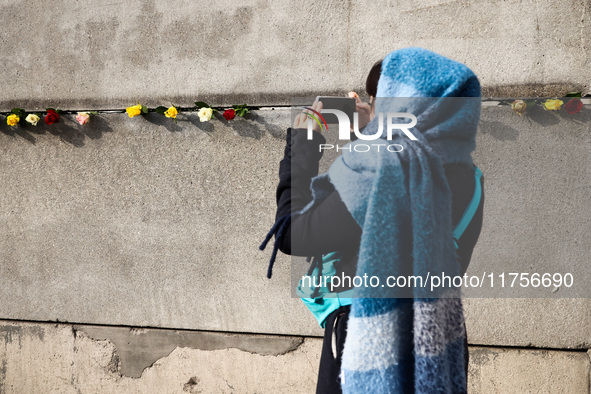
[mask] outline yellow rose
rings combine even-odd
[[[560,110],[562,105],[563,105],[563,101],[558,99],[548,99],[543,105],[546,110]]]
[[[12,114],[7,117],[6,121],[9,126],[13,126],[17,125],[20,120],[19,116],[15,114]]]
[[[197,113],[199,117],[201,122],[204,122],[209,120],[212,118],[213,112],[212,108],[204,107],[200,109],[199,109],[198,113]]]
[[[177,111],[176,107],[172,106],[173,107],[168,108],[168,110],[164,113],[166,117],[171,118],[176,118],[176,117],[178,113],[178,109]]]
[[[527,104],[522,100],[515,100],[511,105],[512,110],[517,114],[520,116],[524,114],[526,112],[527,108]]]
[[[39,121],[40,121],[40,117],[38,115],[34,114],[29,114],[25,119],[28,123],[34,126],[36,126]]]
[[[137,105],[126,108],[126,111],[130,118],[134,118],[133,117],[141,114],[142,112],[142,106],[139,104]]]

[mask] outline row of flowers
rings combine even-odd
[[[200,101],[195,103],[195,108],[190,108],[182,109],[182,111],[192,112],[196,111],[201,122],[206,122],[212,119],[215,113],[222,112],[223,118],[229,121],[235,118],[236,116],[243,117],[251,111],[260,108],[245,104],[239,105],[232,105],[231,108],[217,107],[213,107],[204,102]],[[152,109],[138,103],[136,105],[127,107],[125,111],[130,118],[138,116],[144,116],[151,112],[155,112],[172,119],[176,122],[180,109],[173,105],[169,107],[159,106]],[[14,108],[6,118],[6,123],[10,126],[14,126],[27,123],[36,127],[43,117],[38,113],[29,113],[21,108]],[[49,125],[59,122],[61,110],[52,108],[47,108],[43,120],[45,124]],[[96,115],[99,112],[93,111],[87,112],[77,112],[75,119],[81,125],[85,125],[90,119],[92,115]]]
[[[534,107],[540,105],[544,110],[551,111],[559,111],[564,110],[567,114],[573,115],[581,112],[583,105],[582,101],[580,99],[582,93],[579,92],[567,94],[565,97],[573,97],[565,103],[563,100],[557,98],[549,99],[516,100],[510,103],[513,112],[520,116],[524,115]],[[501,102],[505,103],[509,104],[509,102]]]
[[[10,126],[15,126],[23,121],[23,120],[32,125],[36,126],[41,119],[38,113],[31,113],[27,114],[26,111],[20,108],[14,108],[11,112],[6,119],[6,123]],[[49,125],[55,123],[59,121],[61,111],[52,108],[48,108],[47,113],[44,118],[44,122]],[[83,112],[79,112],[77,116],[77,119],[79,123],[84,124],[87,122],[90,116],[90,113]],[[79,116],[81,120],[78,120]]]
[[[194,108],[187,109],[187,111],[197,111],[197,114],[201,122],[205,122],[210,120],[216,112],[223,110],[222,116],[228,121],[234,119],[236,116],[243,117],[252,110],[260,109],[257,107],[249,106],[246,104],[238,105],[234,105],[230,108],[225,109],[222,107],[213,107],[202,101],[197,101]],[[126,108],[127,115],[131,118],[138,116],[147,114],[151,111],[147,107],[139,103],[136,105]],[[168,118],[176,119],[179,111],[175,105],[168,107],[160,106],[155,108],[154,112],[164,115]]]
[[[580,112],[583,108],[583,104],[579,97],[582,97],[580,92],[568,93],[565,97],[573,97],[565,103],[563,100],[555,98],[549,99],[515,100],[511,102],[502,100],[501,104],[509,104],[514,112],[520,116],[524,115],[535,106],[540,105],[544,110],[553,111],[559,111],[563,110],[572,115]],[[212,119],[215,113],[223,111],[222,116],[228,121],[233,120],[236,116],[243,117],[251,111],[260,108],[244,104],[240,105],[234,105],[230,108],[217,107],[213,107],[204,102],[200,101],[195,103],[195,107],[191,108],[183,109],[183,111],[196,111],[201,122],[206,122]],[[155,112],[172,119],[176,122],[177,115],[179,114],[179,108],[173,105],[169,107],[159,106],[153,109],[151,109],[139,103],[135,105],[127,107],[125,111],[130,118],[138,116],[144,116],[151,112]],[[14,108],[6,119],[6,123],[10,126],[15,126],[21,123],[25,122],[31,125],[36,126],[41,120],[41,116],[37,113],[27,113],[23,108]],[[50,125],[59,121],[62,110],[51,108],[46,108],[46,114],[43,118],[45,124]],[[85,125],[89,121],[91,116],[98,113],[94,111],[89,112],[78,112],[75,117],[77,122],[81,125]]]

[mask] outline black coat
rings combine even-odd
[[[276,244],[283,253],[298,256],[315,256],[334,251],[342,251],[353,264],[344,263],[342,269],[347,275],[355,276],[356,256],[361,236],[361,229],[340,198],[338,191],[333,190],[329,196],[314,208],[294,218],[281,237],[276,238]],[[287,142],[279,170],[279,182],[276,193],[277,206],[276,219],[300,210],[312,200],[309,180],[318,174],[319,162],[322,156],[318,146],[327,141],[319,132],[313,131],[313,140],[307,140],[307,130],[289,128],[287,134]],[[448,164],[443,166],[452,195],[452,222],[454,226],[459,222],[474,193],[475,179],[472,167],[464,164]],[[482,227],[484,196],[484,187],[480,204],[472,220],[458,241],[457,252],[463,275],[467,269]],[[483,186],[483,177],[480,184]]]

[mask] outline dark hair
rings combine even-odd
[[[382,62],[384,60],[378,60],[372,67],[368,75],[366,82],[366,91],[369,96],[375,97],[377,93],[377,87],[381,72]]]

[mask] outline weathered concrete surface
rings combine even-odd
[[[483,108],[480,131],[475,160],[485,174],[485,216],[481,236],[476,247],[468,273],[480,276],[483,272],[572,273],[576,283],[583,286],[576,292],[568,293],[568,289],[563,286],[552,294],[553,287],[530,289],[534,297],[553,295],[557,297],[589,297],[589,255],[591,240],[587,235],[591,229],[591,214],[588,210],[591,200],[588,190],[591,154],[591,125],[589,118],[561,117],[542,111],[531,117],[503,116],[506,107]],[[522,290],[506,288],[498,293],[501,298],[464,299],[469,342],[473,344],[541,347],[550,348],[589,348],[591,343],[590,303],[588,298],[540,299],[513,299],[503,298],[511,294],[523,294]]]
[[[121,369],[126,361],[121,354],[119,346],[107,340],[93,339],[83,331],[64,324],[37,324],[3,321],[0,325],[0,394],[39,393],[204,393],[314,393],[321,343],[320,339],[299,339],[300,345],[282,354],[268,354],[269,347],[263,343],[269,337],[241,336],[242,343],[251,342],[249,352],[230,347],[237,342],[231,335],[226,335],[227,347],[222,347],[223,342],[207,344],[219,350],[203,350],[201,345],[192,349],[190,342],[168,349],[166,343],[178,339],[175,332],[170,330],[170,338],[162,335],[159,340],[149,343],[146,352],[154,350],[153,364],[141,372],[141,376],[131,377],[124,375]],[[290,342],[294,338],[278,337],[276,341]],[[167,348],[167,352],[158,357],[158,349]],[[103,327],[94,327],[95,333],[100,333]],[[263,353],[257,354],[257,341]]]
[[[249,120],[239,119],[231,123],[200,123],[195,114],[179,116],[178,124],[157,114],[144,119],[130,119],[124,114],[102,115],[92,119],[96,124],[87,128],[77,126],[67,117],[43,134],[36,134],[34,130],[43,131],[46,127],[17,129],[14,136],[0,134],[0,165],[7,170],[0,175],[1,192],[0,259],[7,263],[0,266],[0,316],[13,319],[142,326],[265,333],[319,333],[300,300],[289,297],[289,257],[280,255],[272,281],[265,278],[270,251],[261,252],[258,247],[274,221],[274,192],[277,180],[277,165],[282,156],[289,111],[266,110]],[[6,125],[0,125],[0,131],[11,133]]]
[[[297,349],[303,342],[303,337],[290,337],[257,335],[231,334],[212,332],[182,330],[144,329],[123,327],[84,325],[74,325],[73,330],[82,331],[94,340],[108,340],[116,346],[120,361],[119,372],[123,375],[131,377],[140,377],[144,369],[150,366],[159,359],[168,355],[177,347],[187,347],[203,350],[217,350],[233,348],[260,355],[281,355]]]
[[[590,300],[573,298],[559,299],[522,299],[486,298],[488,299],[464,299],[464,307],[468,340],[470,344],[528,347],[554,348],[561,349],[586,349],[591,348],[591,313]]]
[[[46,392],[75,393],[313,393],[315,388],[322,339],[312,338],[298,339],[302,344],[285,353],[273,355],[267,353],[266,336],[241,335],[240,343],[251,343],[251,351],[243,351],[232,347],[236,342],[232,335],[210,333],[214,339],[213,344],[206,340],[194,347],[188,342],[168,350],[168,345],[178,340],[178,332],[171,330],[149,330],[92,326],[76,327],[66,324],[32,323],[0,321],[0,392],[10,394]],[[470,360],[468,381],[470,393],[588,393],[590,361],[587,352],[555,351],[507,348],[470,347]],[[115,335],[118,339],[114,342],[99,338],[111,336],[117,330],[126,330],[131,342],[142,345],[132,337],[144,335],[151,338],[145,351],[153,357],[152,364],[144,368],[137,377],[129,377],[123,371],[128,360],[124,355],[132,346],[124,344],[122,331]],[[293,337],[276,337],[276,341],[293,342]],[[203,333],[187,332],[187,336],[196,338]],[[203,350],[210,345],[218,350]],[[263,354],[257,352],[258,344]]]
[[[243,102],[277,105],[296,94],[343,92],[353,89],[362,90],[367,72],[372,64],[391,50],[408,46],[421,46],[466,63],[477,72],[488,96],[556,96],[575,89],[588,91],[591,78],[589,25],[591,9],[587,0],[511,1],[463,1],[425,0],[409,2],[374,1],[370,2],[330,0],[320,3],[308,0],[288,1],[182,1],[174,3],[152,0],[80,2],[72,0],[50,3],[33,0],[3,1],[0,8],[3,19],[0,29],[0,77],[4,82],[0,97],[0,110],[9,110],[16,106],[40,110],[50,106],[71,109],[123,108],[140,100],[149,105],[165,105],[171,101],[178,105],[191,105],[197,99],[222,104]]]
[[[253,333],[316,336],[322,333],[301,302],[290,297],[290,259],[280,254],[272,281],[265,278],[266,267],[271,251],[259,252],[258,247],[274,218],[274,195],[289,113],[288,109],[260,110],[248,121],[200,123],[194,114],[181,114],[178,124],[156,115],[132,120],[121,114],[98,115],[85,127],[76,126],[69,115],[52,127],[10,129],[0,124],[1,195],[0,230],[0,317],[12,319]],[[589,177],[591,135],[588,110],[573,119],[546,113],[530,118],[518,118],[506,106],[484,109],[475,160],[485,173],[486,208],[484,226],[468,273],[480,276],[482,272],[573,272],[578,285],[589,289],[588,252],[591,248],[589,233],[591,198],[584,184]],[[482,300],[465,300],[470,343],[505,346],[531,346],[551,348],[588,348],[591,341],[589,302],[585,299]],[[565,287],[553,293],[548,287],[535,295],[562,297],[569,294]],[[508,288],[497,294],[500,298],[511,294]]]
[[[470,393],[589,393],[589,381],[590,364],[589,357],[586,352],[577,352],[498,348],[472,347],[470,351],[470,359],[468,383]]]
[[[494,273],[497,279],[490,294],[504,297],[542,296],[555,297],[591,297],[591,272],[588,265],[591,240],[587,235],[591,229],[591,195],[587,192],[591,171],[591,114],[588,108],[577,116],[562,116],[538,108],[530,117],[515,117],[507,107],[483,107],[476,150],[474,158],[484,173],[485,207],[483,229],[471,263],[470,273]],[[573,286],[525,287],[510,284],[509,272],[573,274]],[[505,273],[505,287],[501,288],[500,273]],[[485,290],[478,290],[477,297]],[[464,294],[472,294],[467,288]]]

